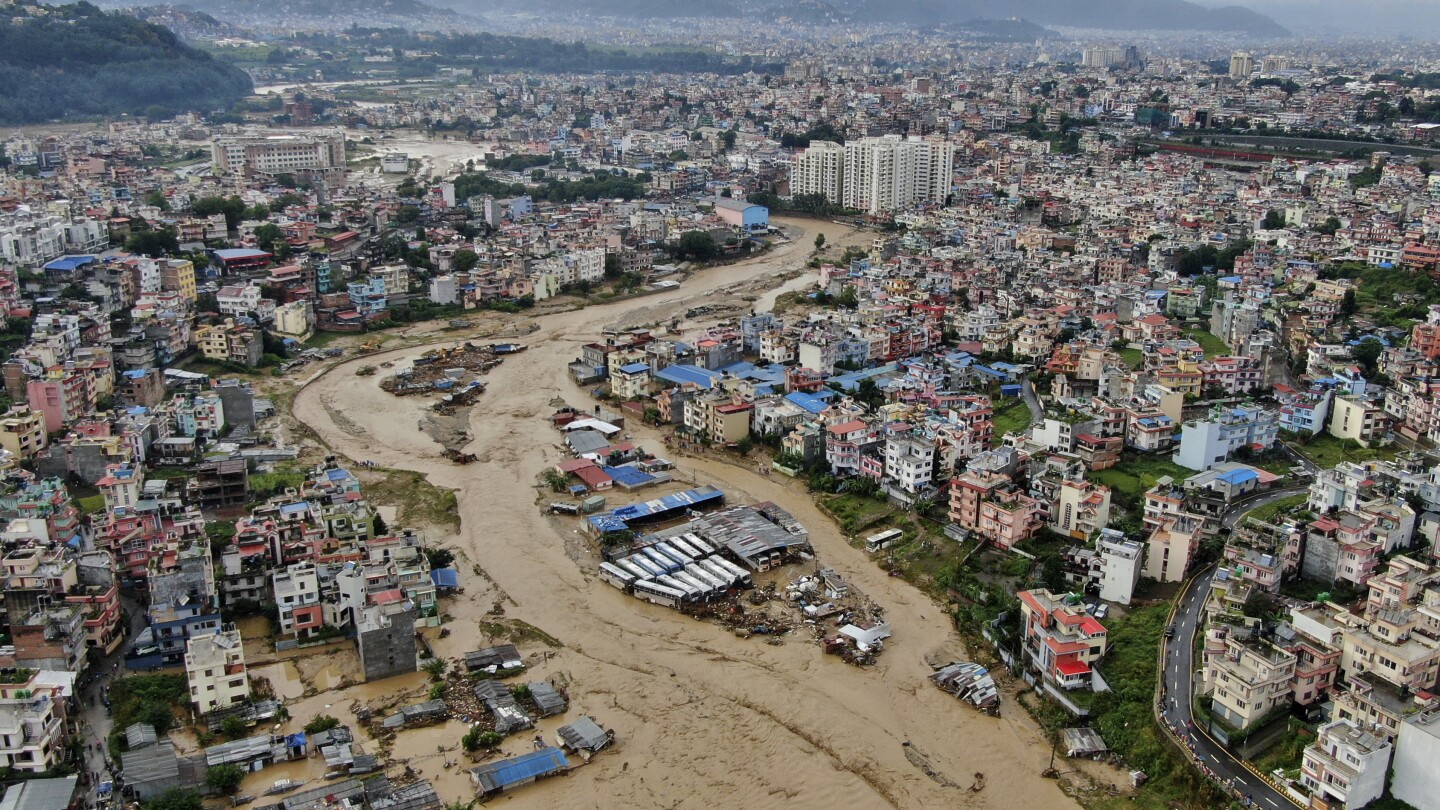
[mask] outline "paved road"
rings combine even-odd
[[[1190,698],[1197,664],[1193,659],[1194,639],[1201,625],[1202,610],[1210,586],[1212,569],[1206,569],[1195,576],[1180,597],[1174,620],[1175,637],[1166,643],[1162,678],[1165,696],[1162,714],[1164,721],[1190,741],[1195,759],[1219,779],[1228,781],[1254,800],[1255,806],[1269,810],[1289,810],[1293,804],[1288,798],[1244,768],[1235,757],[1204,734],[1193,731],[1193,711]],[[1249,511],[1269,503],[1305,491],[1303,484],[1270,491],[1232,506],[1222,517],[1222,525],[1230,529]]]
[[[87,675],[89,681],[77,696],[82,722],[80,736],[84,744],[86,768],[97,776],[88,788],[87,801],[98,806],[97,787],[100,782],[113,781],[119,763],[110,761],[105,744],[112,729],[112,719],[101,698],[101,689],[124,671],[123,664],[124,655],[134,645],[136,634],[146,626],[145,613],[137,603],[127,597],[122,597],[123,607],[129,615],[129,625],[126,639],[113,654],[92,665]],[[96,749],[97,742],[102,748]]]

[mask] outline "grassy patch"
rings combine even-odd
[[[1171,461],[1168,456],[1153,456],[1127,452],[1115,467],[1089,473],[1090,479],[1108,486],[1129,506],[1137,505],[1145,492],[1155,485],[1160,477],[1171,476],[1177,483],[1196,473]]]
[[[102,513],[105,510],[104,495],[94,495],[76,499],[76,504],[81,513],[86,515]]]
[[[1308,442],[1291,445],[1322,469],[1331,469],[1342,461],[1361,462],[1375,460],[1392,460],[1398,451],[1396,447],[1374,448],[1365,448],[1353,441],[1339,439],[1326,433],[1311,437]]]
[[[1022,398],[1017,398],[995,411],[992,418],[994,434],[993,442],[998,447],[1007,432],[1022,432],[1029,426],[1031,419],[1031,411]]]
[[[1260,507],[1248,513],[1249,517],[1264,523],[1273,523],[1282,516],[1303,509],[1308,500],[1308,496],[1305,492],[1288,497],[1283,498]]]
[[[1300,769],[1304,749],[1316,739],[1314,731],[1298,720],[1292,719],[1285,733],[1260,756],[1251,761],[1262,773],[1268,774],[1278,767],[1288,771]]]
[[[1143,364],[1143,352],[1139,349],[1127,347],[1119,350],[1119,354],[1122,361],[1132,369],[1139,369]]]
[[[189,691],[185,675],[165,674],[127,676],[114,681],[109,693],[113,723],[110,745],[113,753],[121,749],[124,729],[137,722],[149,723],[162,733],[177,725],[176,711],[189,703]]]
[[[432,525],[457,531],[460,527],[455,491],[441,488],[429,483],[422,474],[410,471],[387,470],[384,479],[364,484],[363,491],[368,501],[377,505],[393,505],[397,507],[399,524],[407,526]]]
[[[844,531],[852,533],[873,525],[888,516],[893,510],[887,501],[851,493],[843,493],[825,499],[822,503],[829,512],[833,515]]]
[[[530,642],[538,642],[552,648],[564,647],[560,641],[537,627],[518,619],[506,619],[497,621],[482,621],[478,624],[483,633],[490,639],[504,639],[518,645]]]
[[[1207,357],[1228,355],[1230,351],[1229,347],[1216,335],[1198,327],[1192,327],[1184,330],[1184,336],[1200,344]]]

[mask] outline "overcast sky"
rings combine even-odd
[[[1433,34],[1440,31],[1440,0],[1200,0],[1203,4],[1211,6],[1242,5],[1270,16],[1298,33],[1321,30],[1334,32],[1353,31],[1375,31],[1393,33]]]

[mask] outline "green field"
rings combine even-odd
[[[1093,471],[1088,475],[1090,479],[1108,486],[1117,494],[1129,500],[1138,499],[1163,476],[1170,476],[1177,482],[1197,473],[1171,461],[1168,456],[1152,456],[1126,453],[1117,466],[1105,470]]]
[[[1398,451],[1394,446],[1381,448],[1364,448],[1353,442],[1339,439],[1328,434],[1315,435],[1305,444],[1296,443],[1291,445],[1322,469],[1331,469],[1341,461],[1361,462],[1375,460],[1392,460]]]
[[[1184,335],[1200,344],[1207,357],[1221,356],[1230,354],[1230,349],[1218,336],[1197,327],[1192,327],[1185,330]]]
[[[1143,364],[1143,352],[1139,349],[1131,348],[1127,347],[1119,350],[1118,354],[1123,362],[1132,369],[1139,369]]]
[[[995,411],[992,419],[994,432],[993,443],[998,447],[1001,440],[1006,433],[1012,431],[1021,432],[1030,425],[1031,413],[1023,399],[1017,398]]]

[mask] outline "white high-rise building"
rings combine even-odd
[[[1247,52],[1236,52],[1231,55],[1229,70],[1229,76],[1232,78],[1247,78],[1254,72],[1254,60],[1252,55]]]
[[[845,147],[835,142],[819,140],[811,142],[810,146],[795,156],[790,179],[790,189],[792,196],[821,194],[831,203],[840,204],[843,194],[843,173],[845,161]]]
[[[896,134],[880,137],[870,137],[847,143],[844,148],[845,154],[842,201],[845,206],[872,213],[899,210],[921,202],[943,202],[950,191],[953,166],[953,146],[947,141],[912,137],[904,140]]]

